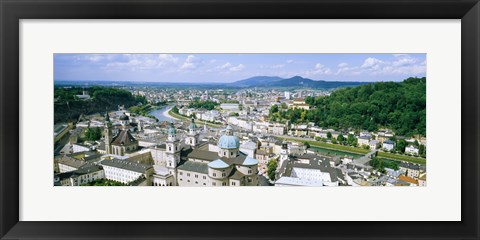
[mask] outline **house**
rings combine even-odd
[[[255,156],[255,157],[259,162],[261,164],[267,165],[269,161],[270,157],[270,153],[268,151],[264,150],[257,150]]]
[[[401,169],[397,170],[396,170],[389,168],[385,168],[386,174],[388,176],[392,177],[397,178],[403,173],[404,173]]]
[[[56,166],[57,165],[58,167],[58,171],[61,173],[67,172],[74,171],[79,169],[86,164],[86,161],[82,160],[79,160],[69,156],[63,155],[55,157]]]
[[[405,149],[405,153],[417,156],[419,155],[419,148],[413,145],[408,145]]]
[[[301,109],[309,110],[311,109],[310,105],[309,105],[305,103],[305,99],[301,98],[297,98],[295,99],[294,99],[292,104],[289,106],[294,109],[298,108]]]
[[[100,166],[92,164],[86,164],[79,169],[73,171],[60,173],[55,175],[55,180],[54,184],[58,186],[58,185],[63,186],[79,186],[100,179],[105,178],[103,168]]]
[[[370,150],[374,150],[377,149],[377,144],[379,144],[379,141],[375,140],[371,140],[369,143]]]
[[[418,179],[418,186],[426,186],[426,176],[427,178],[426,174],[427,175],[426,173],[422,173],[422,175],[421,173]]]
[[[370,139],[371,137],[372,139],[372,134],[368,132],[360,132],[360,135],[358,136],[362,137],[366,137]]]
[[[412,178],[417,178],[419,177],[421,172],[424,172],[420,165],[416,164],[410,163],[401,162],[399,165],[400,171],[401,169],[404,173],[405,171],[405,175]]]
[[[367,136],[361,136],[359,137],[358,138],[358,145],[361,146],[365,145],[369,146],[370,141],[371,137]]]
[[[388,151],[389,151],[393,150],[395,146],[395,142],[394,142],[390,140],[385,140],[383,143],[383,148]]]

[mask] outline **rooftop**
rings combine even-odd
[[[100,162],[101,165],[113,167],[127,170],[140,173],[145,173],[146,170],[152,167],[151,165],[148,165],[130,161],[126,160],[115,159],[111,160],[104,160]]]

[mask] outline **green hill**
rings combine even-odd
[[[107,110],[116,110],[119,105],[124,105],[125,108],[141,103],[142,104],[146,104],[146,98],[139,96],[133,96],[129,91],[115,88],[99,87],[96,86],[85,89],[91,97],[91,99],[86,101],[78,99],[76,95],[82,94],[83,88],[75,87],[70,88],[56,87],[54,89],[54,95],[55,99],[54,106],[54,121],[57,122],[74,121],[78,119],[81,114],[103,113]]]
[[[322,97],[306,97],[305,102],[315,108],[311,110],[295,109],[282,109],[275,106],[270,109],[269,117],[275,121],[283,121],[288,120],[292,123],[313,122],[322,127],[334,128],[339,130],[354,129],[362,129],[372,131],[385,127],[393,130],[399,135],[411,136],[415,134],[426,135],[426,78],[409,78],[401,82],[385,82],[373,83],[365,85],[340,89],[333,92],[330,96]]]

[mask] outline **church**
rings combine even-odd
[[[131,134],[128,128],[129,124],[129,118],[125,114],[120,117],[121,123],[121,127],[122,127],[116,136],[112,137],[113,134],[112,129],[112,124],[109,117],[108,112],[105,116],[105,127],[104,131],[105,141],[105,150],[107,154],[112,154],[116,155],[123,156],[127,153],[133,152],[133,151],[137,150],[138,146],[138,142]]]
[[[151,183],[155,186],[257,186],[259,181],[258,178],[258,161],[248,156],[239,150],[240,146],[240,142],[238,137],[234,135],[233,130],[231,126],[227,126],[218,142],[218,152],[199,149],[198,129],[193,119],[188,128],[188,135],[182,144],[176,136],[176,129],[172,123],[167,131],[168,137],[165,146],[165,164],[159,163],[154,166],[155,172]]]
[[[238,137],[234,135],[233,128],[229,125],[223,130],[223,134],[218,140],[217,145],[218,151],[214,152],[200,148],[199,129],[196,124],[193,117],[188,127],[187,135],[181,142],[177,135],[177,130],[172,122],[166,130],[167,137],[165,144],[157,145],[144,150],[148,150],[151,154],[153,165],[153,171],[147,178],[147,185],[158,186],[259,186],[258,165],[259,162],[255,159],[240,151],[240,141]],[[137,151],[138,147],[138,142],[130,133],[128,127],[128,121],[121,122],[126,128],[120,130],[116,136],[112,138],[112,127],[107,113],[105,117],[105,128],[104,132],[106,153],[121,156]]]

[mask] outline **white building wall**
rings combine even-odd
[[[211,186],[210,179],[207,174],[200,173],[182,170],[178,170],[178,175],[177,177],[179,186],[201,186],[205,187],[206,186]]]
[[[144,174],[141,173],[132,171],[125,169],[118,168],[109,166],[103,165],[104,170],[106,179],[115,181],[120,182],[126,184],[130,182],[134,181]]]

